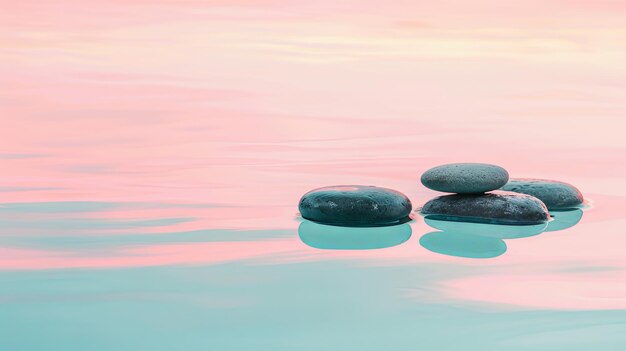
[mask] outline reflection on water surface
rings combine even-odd
[[[5,5],[0,13],[0,120],[3,132],[0,145],[0,350],[371,350],[420,348],[430,350],[619,350],[626,342],[626,259],[624,255],[626,187],[623,69],[626,54],[623,6],[618,2],[471,2],[463,3],[405,1],[382,7],[369,2],[187,1],[136,2],[89,0],[83,2],[22,0]],[[298,198],[309,189],[334,184],[372,184],[402,191],[417,205],[436,195],[419,185],[419,175],[432,165],[456,162],[498,163],[518,177],[539,176],[573,183],[595,204],[591,209],[555,213],[543,233],[472,227],[472,240],[458,227],[439,227],[420,218],[400,226],[360,232],[329,228],[295,220]]]

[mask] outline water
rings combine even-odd
[[[368,3],[188,2],[121,3],[95,0],[80,6],[64,1],[46,4],[28,0],[9,5],[0,15],[6,29],[0,36],[0,166],[0,350],[366,350],[423,348],[430,350],[623,350],[626,343],[625,168],[626,141],[623,137],[626,90],[624,7],[607,3],[495,4],[481,1],[460,5],[405,3],[383,9]],[[451,162],[488,162],[504,166],[512,176],[557,179],[577,185],[590,204],[585,210],[557,214],[546,230],[520,232],[489,227],[431,227],[417,214],[412,222],[378,231],[343,230],[343,241],[323,227],[297,218],[297,201],[309,189],[336,184],[372,184],[405,192],[417,207],[438,194],[419,185],[419,175],[431,166]]]

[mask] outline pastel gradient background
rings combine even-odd
[[[102,0],[0,1],[0,350],[370,350],[391,349],[458,350],[623,350],[626,343],[626,64],[626,2],[605,0],[541,1],[328,1],[228,0],[140,1]],[[409,225],[411,237],[401,245],[375,250],[323,250],[307,246],[298,236],[297,200],[311,188],[335,184],[373,184],[406,192],[416,207],[437,194],[419,185],[419,174],[434,165],[450,162],[485,162],[503,165],[513,176],[557,179],[577,185],[591,205],[575,227],[507,241],[504,255],[482,260],[446,256],[429,251],[418,244],[421,236],[432,231],[418,215]]]

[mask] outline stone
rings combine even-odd
[[[528,195],[501,191],[484,194],[460,194],[440,196],[430,200],[421,209],[422,214],[436,220],[502,224],[521,225],[528,225],[544,223],[551,219],[546,206],[538,199]]]
[[[319,188],[306,193],[299,202],[299,211],[303,218],[325,224],[344,226],[379,226],[399,224],[410,220],[408,217],[413,207],[408,197],[397,191],[380,187],[356,185],[342,185]]]
[[[379,227],[349,227],[335,226],[316,223],[308,220],[303,220],[299,227],[298,232],[301,241],[305,244],[316,249],[333,250],[367,250],[387,248],[399,245],[405,242],[411,237],[412,232],[411,225],[404,223],[399,225]]]
[[[465,194],[478,193],[482,193],[498,189],[505,185],[509,178],[509,174],[504,168],[495,165],[478,163],[457,163],[438,166],[430,169],[423,173],[421,177],[421,181],[424,186],[430,189],[443,192]]]
[[[549,210],[560,210],[571,209],[579,207],[583,204],[584,199],[582,193],[575,187],[567,183],[552,180],[534,179],[523,179],[512,179],[500,189],[502,190],[515,192],[533,196],[541,200]]]

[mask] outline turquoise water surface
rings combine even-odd
[[[9,248],[3,258],[4,270],[0,275],[3,336],[0,342],[3,350],[125,350],[138,349],[328,350],[426,347],[439,350],[473,350],[496,349],[523,350],[587,349],[620,350],[625,341],[626,311],[619,308],[601,308],[574,303],[553,308],[539,296],[529,299],[530,306],[518,305],[527,298],[514,295],[541,294],[540,288],[512,292],[514,296],[500,296],[511,303],[476,301],[473,297],[449,296],[443,283],[474,276],[497,276],[510,271],[514,280],[521,272],[548,272],[556,279],[611,272],[618,268],[574,264],[487,260],[502,255],[529,255],[522,250],[542,250],[542,236],[558,235],[564,243],[574,228],[562,229],[580,219],[581,210],[558,215],[549,225],[564,232],[542,232],[542,228],[453,223],[428,220],[431,232],[418,215],[412,223],[382,228],[343,228],[296,221],[290,230],[244,230],[208,229],[177,231],[172,228],[194,219],[181,217],[122,220],[101,215],[115,209],[135,210],[155,205],[94,202],[5,203],[0,209],[3,251]],[[520,240],[533,240],[535,244],[517,249],[514,244],[509,250],[502,238],[511,243]],[[573,296],[570,290],[553,291],[555,285],[547,285],[545,294]],[[495,285],[469,284],[479,294]],[[18,252],[28,249],[42,254],[21,258]],[[517,286],[524,287],[526,276],[521,276]],[[160,252],[138,248],[170,248]],[[426,249],[443,255],[429,255]]]

